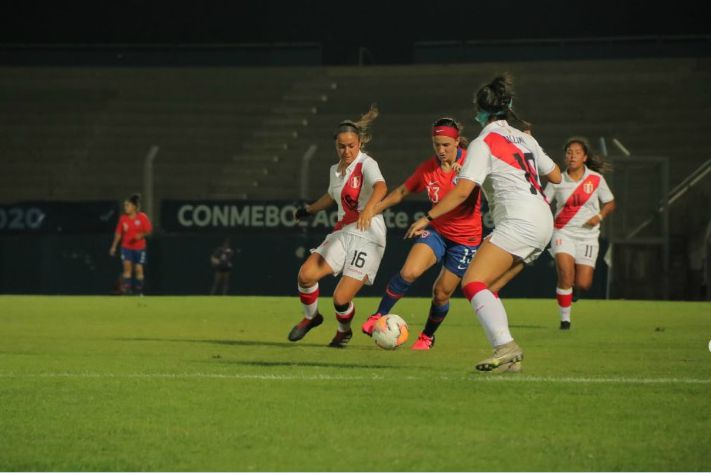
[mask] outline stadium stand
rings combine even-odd
[[[533,131],[552,156],[559,157],[561,144],[572,134],[585,134],[595,143],[604,136],[612,153],[611,138],[616,137],[636,156],[668,156],[671,160],[671,184],[677,183],[710,155],[703,116],[711,110],[711,91],[707,88],[711,65],[708,59],[654,59],[617,61],[526,62],[498,64],[311,68],[108,68],[4,68],[0,80],[4,113],[0,117],[4,138],[0,144],[4,165],[0,183],[0,202],[37,199],[75,200],[104,198],[125,194],[141,176],[143,160],[151,145],[161,147],[156,162],[156,197],[221,198],[289,198],[297,195],[301,156],[312,143],[319,147],[312,165],[314,187],[321,189],[326,178],[323,166],[334,159],[329,136],[334,124],[344,118],[356,118],[373,101],[382,108],[371,149],[390,181],[400,181],[411,167],[429,153],[428,126],[439,115],[452,115],[465,122],[467,135],[474,137],[479,130],[471,121],[473,89],[499,71],[512,72],[520,97],[515,101],[518,112],[533,123]]]
[[[465,123],[465,135],[474,138],[480,129],[472,122],[472,91],[496,74],[505,71],[512,73],[519,96],[514,105],[521,116],[533,123],[533,133],[554,159],[562,159],[562,143],[571,135],[586,135],[595,146],[603,136],[609,151],[623,167],[626,159],[611,143],[615,137],[636,157],[655,156],[668,157],[670,189],[711,156],[704,117],[711,111],[711,61],[707,58],[631,59],[627,60],[529,61],[505,63],[348,67],[175,67],[171,68],[43,67],[3,67],[0,82],[3,171],[0,175],[0,203],[36,200],[116,200],[141,187],[144,161],[151,146],[159,146],[155,167],[154,199],[298,199],[301,193],[302,156],[315,144],[316,150],[308,168],[309,186],[307,198],[315,198],[327,189],[327,168],[335,159],[331,135],[334,125],[345,118],[355,119],[375,102],[381,110],[369,148],[392,187],[402,182],[417,163],[431,154],[429,127],[435,118],[450,114]],[[636,179],[613,178],[613,185],[630,197],[621,202],[612,224],[623,234],[647,218],[661,199],[659,172],[641,168]],[[711,199],[708,185],[699,185],[677,203],[671,213],[672,251],[672,268],[685,266],[687,240],[706,228]],[[659,224],[646,231],[659,235]],[[652,251],[644,258],[657,259]]]

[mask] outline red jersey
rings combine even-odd
[[[146,248],[146,238],[136,239],[137,233],[147,234],[152,231],[152,225],[146,214],[142,212],[138,212],[133,218],[125,214],[121,215],[114,233],[122,235],[121,247],[126,249],[135,250],[142,250]]]
[[[430,224],[441,236],[458,244],[470,246],[478,246],[481,242],[482,232],[480,188],[477,186],[464,202],[451,211],[433,220]],[[441,169],[440,160],[434,156],[418,166],[414,173],[405,181],[404,186],[411,192],[421,192],[426,190],[429,199],[434,206],[456,186],[457,173],[452,170],[446,172]],[[459,149],[457,161],[461,166],[467,158],[466,150]]]

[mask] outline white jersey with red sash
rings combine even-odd
[[[599,224],[593,227],[585,225],[588,220],[600,212],[600,202],[605,203],[612,201],[614,197],[602,175],[585,167],[584,173],[581,179],[577,181],[573,180],[566,171],[562,175],[562,180],[560,184],[547,183],[545,190],[545,194],[551,201],[555,201],[556,207],[554,225],[556,230],[576,239],[598,239],[600,228]]]
[[[532,136],[512,127],[503,119],[488,124],[468,147],[468,158],[458,176],[473,181],[482,187],[491,209],[495,226],[505,219],[523,220],[527,221],[542,208],[547,208],[547,202],[540,184],[539,175],[546,175],[553,171],[555,164]]]
[[[328,194],[338,203],[338,221],[334,228],[334,233],[340,231],[357,235],[385,247],[386,241],[386,227],[382,214],[378,214],[372,218],[370,227],[365,232],[357,229],[356,225],[359,215],[373,194],[373,186],[376,182],[384,180],[376,161],[361,151],[351,164],[347,167],[343,173],[338,173],[338,164],[334,164],[330,170],[330,180]]]

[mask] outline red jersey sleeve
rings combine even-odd
[[[425,189],[425,185],[423,177],[424,167],[427,163],[422,163],[424,164],[419,165],[412,175],[405,181],[404,186],[412,193],[417,193],[421,192]]]
[[[139,215],[140,220],[141,220],[144,231],[145,234],[149,234],[152,233],[153,228],[151,223],[147,215],[146,214],[141,212]]]
[[[119,235],[123,234],[123,225],[124,217],[125,216],[121,215],[118,220],[117,225],[115,230],[115,234],[119,234]]]

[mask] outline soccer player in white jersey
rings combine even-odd
[[[590,152],[590,147],[584,138],[575,137],[568,140],[564,148],[566,169],[559,184],[547,183],[544,192],[547,198],[556,204],[554,223],[555,228],[551,244],[551,252],[556,260],[557,280],[556,296],[561,320],[560,329],[565,330],[570,329],[573,292],[585,291],[590,288],[599,248],[598,240],[601,221],[615,209],[614,197],[601,173],[609,167],[600,157]]]
[[[495,78],[477,91],[475,99],[477,110],[476,119],[483,127],[482,133],[468,146],[468,158],[461,169],[457,185],[422,218],[415,222],[408,231],[407,237],[418,236],[429,222],[441,217],[464,201],[478,185],[484,191],[492,212],[495,228],[482,244],[472,260],[462,280],[462,289],[475,312],[494,351],[492,355],[476,364],[476,369],[482,371],[520,371],[523,352],[510,333],[506,311],[496,292],[491,292],[490,287],[502,287],[520,272],[524,264],[533,262],[549,244],[553,229],[553,220],[549,205],[541,187],[539,176],[546,176],[550,182],[558,183],[561,179],[560,169],[547,155],[532,136],[510,126],[507,117],[518,119],[512,108],[513,93],[511,80],[506,74]]]
[[[386,184],[376,161],[363,151],[363,147],[371,138],[368,129],[369,125],[378,115],[378,109],[372,105],[370,110],[357,121],[344,121],[339,124],[334,134],[335,144],[339,162],[330,167],[330,181],[328,191],[313,203],[296,211],[296,218],[302,218],[328,208],[335,202],[338,206],[338,221],[333,230],[301,266],[298,276],[298,290],[304,313],[304,319],[292,328],[288,336],[289,341],[299,341],[310,330],[323,322],[323,316],[318,312],[319,280],[330,274],[342,276],[335,289],[332,297],[338,323],[337,332],[328,346],[343,349],[352,337],[351,322],[355,315],[355,307],[352,301],[364,284],[372,285],[384,253],[386,241],[386,228],[383,217],[374,211],[375,204],[381,201],[387,192]]]

